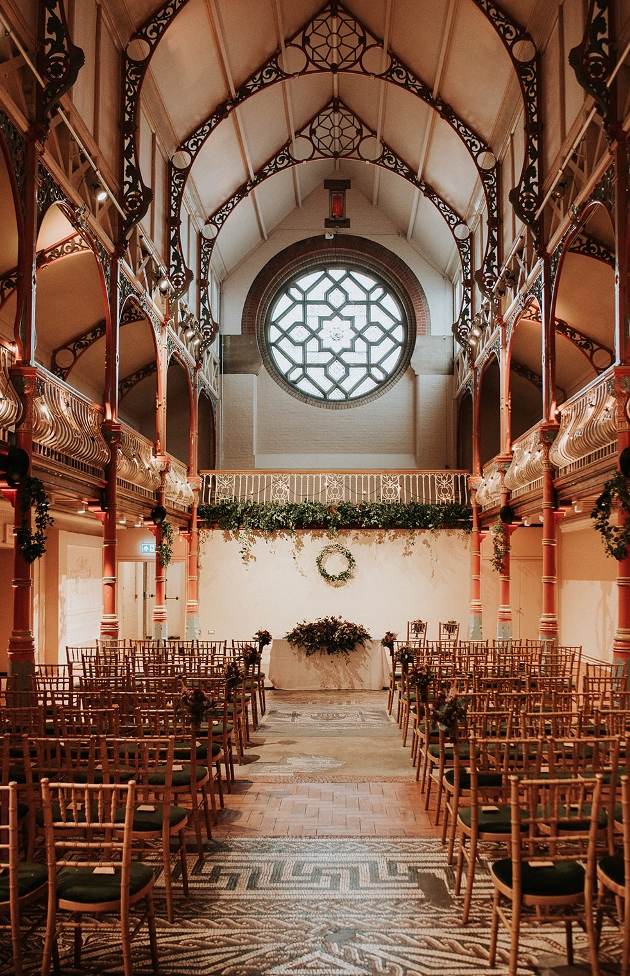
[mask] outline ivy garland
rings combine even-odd
[[[168,566],[171,560],[173,551],[173,529],[170,523],[165,520],[159,524],[161,529],[160,538],[160,542],[156,547],[156,553],[163,567]]]
[[[472,513],[470,508],[459,503],[439,504],[364,502],[343,502],[336,505],[327,505],[321,502],[283,503],[262,503],[231,499],[212,505],[199,505],[199,515],[208,526],[216,525],[224,531],[239,532],[261,531],[272,534],[281,530],[293,535],[298,530],[325,530],[334,536],[339,529],[350,528],[427,530],[454,529],[469,533],[472,528]]]
[[[316,560],[319,573],[327,583],[334,585],[343,585],[353,577],[356,561],[351,552],[346,548],[339,544],[333,544],[323,548]],[[348,564],[346,569],[341,573],[334,575],[328,573],[325,567],[325,563],[331,554],[338,553],[346,559]]]
[[[492,528],[493,540],[493,556],[491,560],[491,564],[496,571],[500,574],[504,573],[506,565],[506,561],[510,551],[510,541],[509,530],[506,524],[499,518]]]
[[[47,538],[45,534],[47,527],[53,524],[54,520],[49,513],[50,502],[42,481],[34,477],[27,477],[20,483],[18,493],[21,514],[26,517],[34,505],[35,507],[35,530],[32,534],[27,523],[22,525],[17,529],[17,541],[24,559],[31,564],[45,553]]]
[[[628,486],[628,479],[619,471],[604,484],[604,490],[597,500],[591,518],[595,520],[595,529],[602,534],[607,554],[618,560],[624,559],[627,554],[628,545],[630,545],[630,490]],[[625,513],[625,520],[623,525],[611,525],[610,521],[613,507]]]

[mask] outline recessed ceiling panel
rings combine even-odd
[[[212,29],[205,0],[189,0],[188,4],[179,11],[164,34],[150,62],[150,70],[159,88],[161,96],[178,141],[185,139],[210,113],[216,106],[230,96],[229,88],[221,68],[220,55]]]
[[[245,167],[233,119],[229,118],[220,124],[203,146],[193,165],[192,173],[206,216],[211,215],[228,200],[238,187],[247,181],[249,175]]]

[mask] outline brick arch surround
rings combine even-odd
[[[336,237],[331,241],[320,235],[296,243],[279,252],[261,270],[250,287],[244,306],[242,318],[242,335],[257,335],[257,325],[264,322],[271,303],[277,292],[285,282],[299,272],[323,263],[333,264],[337,262],[353,264],[380,275],[394,290],[404,306],[410,334],[427,335],[430,331],[430,319],[428,302],[419,281],[407,265],[394,253],[381,245],[367,239],[345,235]]]

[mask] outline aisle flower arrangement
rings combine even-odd
[[[394,648],[394,643],[397,638],[397,634],[389,631],[387,631],[381,640],[381,645],[386,648],[392,653]]]
[[[442,731],[446,732],[451,740],[457,740],[460,724],[466,720],[468,705],[466,700],[449,692],[449,694],[442,692],[435,699],[431,716],[431,721]]]
[[[180,676],[180,692],[179,699],[175,706],[175,711],[178,716],[184,715],[188,717],[193,727],[198,728],[203,722],[207,721],[208,716],[213,707],[213,699],[200,687],[189,688],[183,676]]]
[[[319,652],[325,652],[329,655],[343,655],[349,660],[349,652],[359,646],[365,647],[366,643],[371,640],[370,634],[360,625],[346,621],[339,617],[333,616],[327,616],[310,623],[303,621],[286,634],[286,640],[294,647],[303,646],[307,657]]]

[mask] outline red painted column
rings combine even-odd
[[[103,512],[98,514],[103,526],[103,609],[100,628],[101,640],[117,640],[119,636],[119,622],[117,612],[117,486],[118,450],[121,434],[121,429],[117,413],[118,404],[120,295],[120,259],[125,250],[119,246],[111,257],[109,316],[106,326],[105,420],[102,425],[102,432],[110,451],[110,456],[105,468],[106,485],[104,491]]]
[[[480,461],[479,402],[478,371],[473,359],[471,364],[472,374],[472,474],[468,481],[472,510],[472,526],[470,552],[470,605],[469,634],[471,640],[481,640],[483,635],[483,608],[481,598],[481,544],[484,534],[481,530],[480,523],[480,508],[477,502],[476,493],[482,482]],[[474,357],[474,351],[469,354]]]
[[[38,172],[41,149],[40,139],[42,134],[36,126],[32,126],[27,135],[24,189],[24,231],[20,241],[18,260],[18,300],[15,324],[15,339],[18,351],[18,358],[11,371],[11,379],[21,402],[21,413],[16,429],[16,445],[24,450],[32,459],[33,413],[37,374],[35,362],[36,328],[36,293],[38,194]],[[14,547],[13,601],[13,625],[8,650],[8,665],[10,673],[18,676],[18,683],[28,686],[28,674],[33,673],[35,658],[35,641],[33,629],[33,567],[23,558],[15,536]],[[14,525],[17,531],[23,524],[31,529],[31,512],[22,513],[20,507],[20,490],[18,486],[14,501]]]
[[[168,636],[168,624],[166,602],[166,568],[156,551],[155,572],[155,599],[153,611],[153,638],[159,640],[166,640]],[[162,470],[160,488],[157,493],[157,506],[165,508],[165,483],[168,464],[167,459],[163,458],[164,463]],[[156,544],[161,544],[163,538],[162,529],[162,523],[157,523],[155,530]]]
[[[628,213],[628,151],[627,136],[620,124],[611,126],[610,133],[614,137],[615,171],[615,240],[616,247],[615,308],[616,323],[615,336],[617,366],[614,371],[614,393],[617,405],[616,414],[617,423],[618,455],[630,444],[630,425],[628,419],[628,407],[630,387],[630,368],[628,364],[629,352],[628,348],[630,331],[628,302],[630,261],[628,251],[629,244]],[[618,561],[617,580],[617,625],[613,641],[613,658],[616,663],[624,663],[630,688],[630,556]],[[623,524],[626,514],[620,511],[618,515],[619,524]]]
[[[511,605],[511,559],[509,548],[504,557],[500,574],[499,595],[499,605],[497,615],[497,640],[510,640],[512,636],[512,625],[513,619]],[[504,485],[504,479],[511,462],[511,455],[498,458],[498,462],[501,478],[501,510],[509,506],[509,492]],[[508,535],[508,541],[516,527],[509,524],[504,524],[504,528]]]
[[[165,455],[166,445],[167,374],[168,364],[167,330],[170,319],[170,293],[166,294],[166,311],[160,334],[159,345],[157,379],[156,425],[156,455],[161,464],[161,476],[160,487],[157,493],[157,506],[165,509],[166,495],[165,489],[169,458]],[[153,639],[166,640],[168,636],[168,626],[166,602],[166,568],[156,552],[155,573],[155,600],[153,612]],[[156,528],[155,536],[158,546],[162,540],[162,530],[160,522]]]
[[[199,638],[199,614],[198,591],[199,569],[198,534],[198,521],[197,516],[201,481],[198,475],[198,451],[199,397],[198,370],[198,364],[195,370],[191,401],[190,421],[189,476],[188,480],[193,492],[193,502],[191,507],[190,528],[186,535],[188,543],[186,623],[186,638],[190,640]]]
[[[557,435],[558,424],[543,424],[540,428],[540,437],[543,450],[543,488],[542,507],[543,523],[542,556],[543,569],[542,580],[542,613],[539,624],[539,639],[555,643],[558,635],[557,600],[557,571],[556,536],[557,524],[565,513],[555,509],[554,469],[549,458],[550,448]]]
[[[470,548],[471,561],[470,566],[470,622],[469,635],[471,640],[481,640],[483,635],[482,624],[481,577],[481,542],[483,534],[480,529],[480,510],[476,500],[476,490],[480,483],[481,478],[469,477],[469,489],[472,507],[472,526]]]

